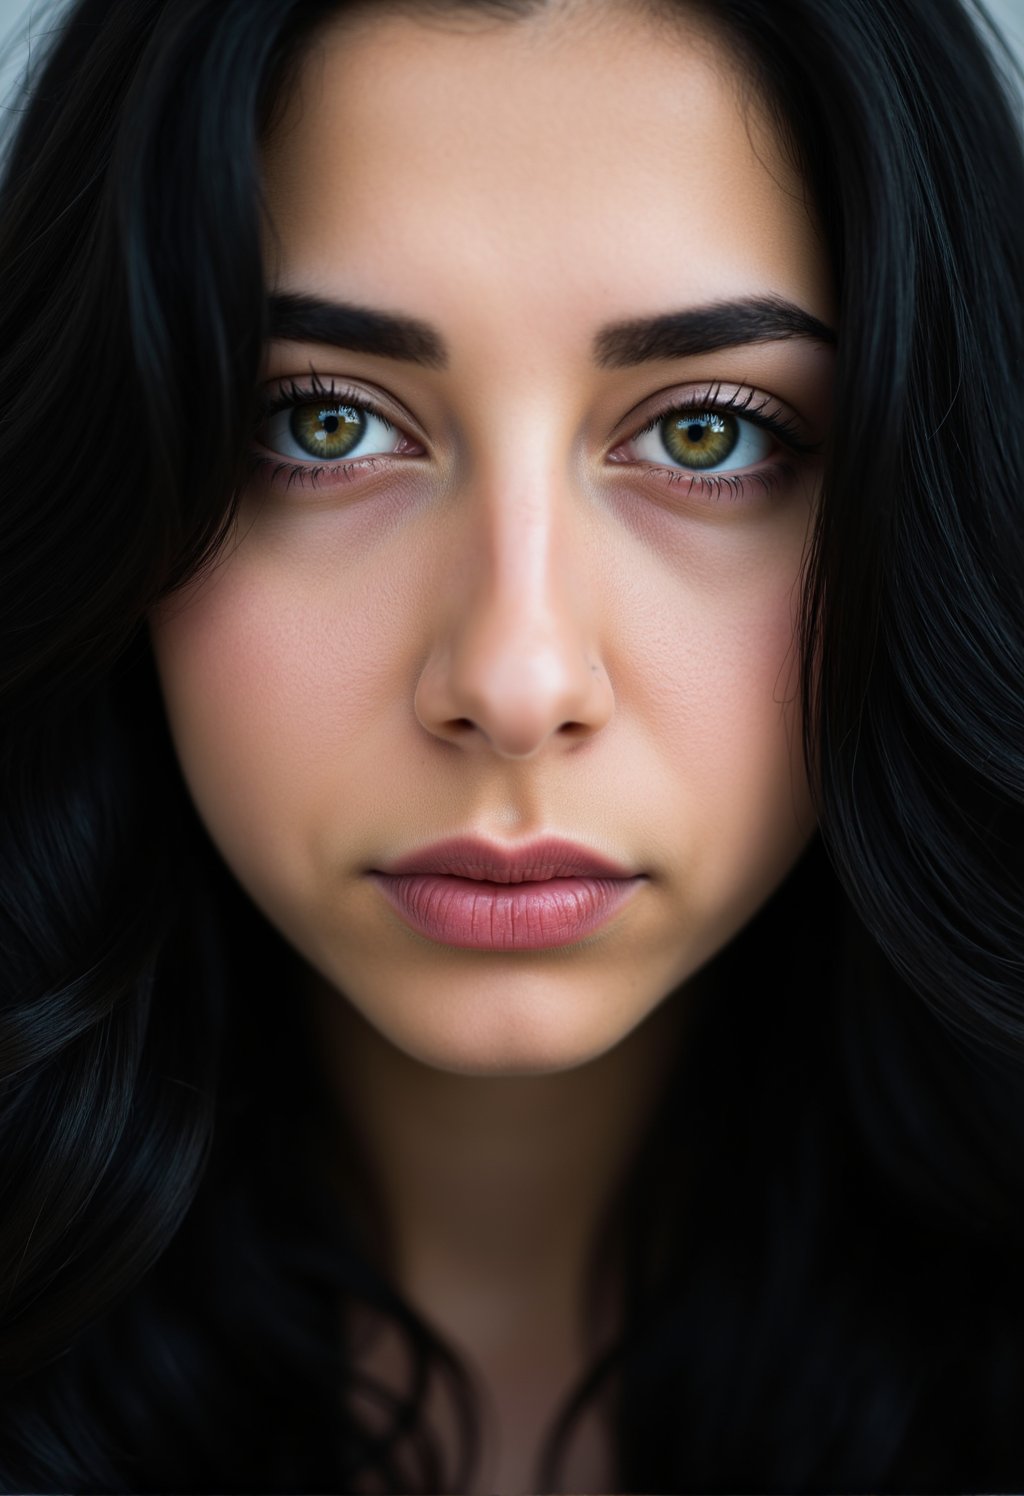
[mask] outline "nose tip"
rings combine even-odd
[[[507,626],[495,630],[465,631],[443,658],[434,657],[423,670],[416,691],[415,709],[419,722],[435,736],[468,748],[477,742],[504,759],[529,759],[554,739],[570,748],[588,740],[608,722],[615,708],[612,687],[606,671],[583,646],[557,631],[548,630],[545,637],[522,638]]]

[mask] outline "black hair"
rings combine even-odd
[[[298,961],[226,870],[191,805],[168,734],[144,622],[154,603],[212,562],[228,531],[251,437],[266,313],[260,249],[259,142],[316,26],[340,7],[322,0],[76,0],[54,31],[8,150],[0,193],[0,1158],[0,1486],[10,1492],[467,1490],[475,1461],[474,1385],[457,1358],[400,1297],[369,1219],[322,1188],[326,1172],[360,1168],[314,1064],[302,1011],[277,1002]],[[627,1236],[628,1321],[553,1428],[538,1486],[553,1490],[576,1413],[612,1386],[621,1491],[969,1491],[1024,1488],[1024,858],[1024,448],[1021,412],[1024,165],[1010,56],[969,0],[678,0],[723,32],[792,146],[828,244],[840,300],[836,411],[804,591],[801,634],[805,747],[821,832],[773,897],[712,963],[714,1000],[697,1000],[678,1069],[608,1224]],[[356,1373],[349,1305],[395,1325],[408,1351],[408,1392],[388,1397]],[[459,1466],[447,1470],[422,1412],[433,1377],[442,1377],[462,1422]],[[537,5],[448,0],[422,8],[514,20]]]

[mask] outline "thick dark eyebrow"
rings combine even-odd
[[[269,297],[269,334],[276,338],[329,344],[346,350],[369,353],[436,368],[446,367],[448,359],[447,349],[440,335],[427,324],[406,316],[333,301],[306,294],[280,293]]]
[[[601,367],[621,368],[659,359],[680,359],[746,344],[800,337],[835,346],[836,333],[809,313],[783,298],[770,296],[725,302],[609,325],[596,334],[593,359]]]
[[[680,359],[739,345],[797,337],[808,338],[827,345],[836,344],[836,333],[805,310],[780,297],[765,297],[734,301],[610,324],[599,331],[594,340],[594,361],[601,367],[621,368],[659,359]],[[442,336],[428,324],[411,317],[334,301],[308,294],[278,293],[269,298],[270,335],[275,338],[328,344],[351,351],[364,352],[436,368],[447,367],[448,351]]]

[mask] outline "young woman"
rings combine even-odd
[[[4,1491],[982,1491],[1024,1484],[1024,938],[1021,917],[1024,762],[1021,145],[999,42],[959,0],[415,0],[78,0],[56,25],[10,146],[0,201],[0,452],[3,576],[0,1483]]]

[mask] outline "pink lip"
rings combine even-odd
[[[393,876],[434,873],[497,883],[517,883],[575,876],[621,879],[629,879],[636,876],[632,870],[582,846],[559,838],[548,837],[514,848],[470,836],[463,836],[433,843],[401,857],[375,871]]]
[[[392,906],[413,929],[433,940],[459,948],[500,951],[545,949],[577,941],[606,923],[646,879],[608,858],[573,843],[550,837],[513,849],[470,836],[435,843],[368,874]]]

